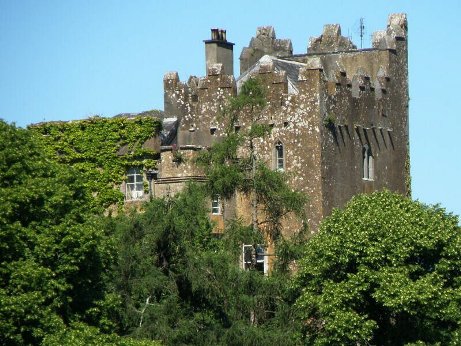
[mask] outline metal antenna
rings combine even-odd
[[[360,34],[361,48],[362,50],[363,46],[363,39],[365,32],[364,19],[362,16],[360,19],[360,26],[359,30]]]

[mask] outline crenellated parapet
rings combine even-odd
[[[231,75],[225,74],[223,63],[209,64],[206,77],[199,78],[195,77],[190,77],[187,83],[181,82],[177,73],[173,72],[167,73],[164,78],[165,112],[167,116],[179,118],[178,139],[178,145],[189,144],[203,146],[209,146],[213,142],[213,138],[223,133],[223,129],[218,119],[222,112],[230,97],[236,93],[236,85],[235,78]]]

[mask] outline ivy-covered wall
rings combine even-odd
[[[127,168],[136,166],[140,166],[144,169],[155,168],[160,154],[153,149],[142,146],[149,139],[159,135],[161,128],[161,120],[157,117],[161,113],[157,111],[148,111],[131,118],[123,117],[108,118],[94,117],[84,120],[65,122],[51,122],[34,125],[29,128],[43,144],[47,153],[59,163],[72,166],[83,174],[88,192],[94,197],[95,207],[103,210],[114,204],[122,205],[124,198],[118,187],[125,179]],[[123,147],[123,156],[119,153]]]

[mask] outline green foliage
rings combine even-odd
[[[122,338],[114,334],[102,334],[97,328],[81,323],[74,323],[69,327],[60,329],[56,333],[47,335],[44,339],[42,343],[43,346],[60,346],[64,345],[81,346],[91,345],[98,346],[109,346],[113,345],[122,346],[157,346],[162,344],[159,342],[147,340],[138,340],[131,338]]]
[[[258,110],[261,110],[266,104],[266,98],[264,89],[262,85],[258,79],[254,78],[251,78],[243,83],[239,94],[229,100],[229,104],[225,111],[225,116],[231,119],[230,125],[233,126],[235,122],[244,111],[249,111],[252,113],[256,114]]]
[[[173,162],[176,162],[178,164],[184,163],[185,161],[185,159],[183,155],[180,151],[176,150],[174,151],[173,152]]]
[[[230,224],[221,239],[211,235],[212,226],[209,220],[206,194],[203,186],[191,185],[183,192],[169,199],[155,199],[146,205],[145,212],[141,214],[137,213],[111,220],[107,227],[113,228],[118,240],[117,287],[125,305],[123,318],[124,332],[134,337],[162,340],[165,344],[219,344],[232,345],[279,344],[282,339],[289,343],[295,340],[291,324],[286,325],[286,320],[295,321],[285,299],[287,279],[276,276],[267,277],[256,271],[244,271],[239,268],[242,243],[262,242],[261,234],[255,234],[250,227],[244,226],[236,221]]]
[[[243,138],[237,134],[231,134],[223,139],[222,142],[216,143],[207,151],[202,152],[196,162],[203,168],[208,179],[208,183],[210,195],[217,194],[224,198],[228,198],[232,197],[236,190],[244,186],[246,176],[245,173],[245,162],[241,160],[237,157],[237,153],[238,147],[242,144]]]
[[[299,271],[294,287],[300,295],[296,305],[304,325],[305,343],[316,345],[355,344],[401,345],[406,344],[455,344],[459,337],[459,328],[461,321],[461,236],[457,217],[445,213],[443,209],[426,206],[390,192],[380,192],[356,197],[342,210],[337,210],[323,222],[319,233],[308,244],[304,257],[299,264]]]
[[[327,114],[324,117],[323,121],[323,125],[327,128],[334,128],[336,122],[336,118],[333,116],[335,115]]]
[[[155,199],[146,205],[145,213],[140,214],[134,213],[128,216],[121,216],[112,222],[107,227],[113,227],[118,235],[119,252],[119,259],[117,267],[117,286],[119,291],[124,298],[125,312],[123,323],[126,331],[138,336],[153,338],[161,337],[163,339],[180,337],[180,335],[173,337],[176,320],[182,313],[180,297],[187,297],[190,288],[186,274],[183,270],[190,256],[195,256],[200,249],[211,246],[212,241],[211,234],[212,227],[206,213],[201,191],[196,186],[191,186],[188,194],[182,194],[176,198],[161,200]],[[185,319],[184,323],[191,322]]]
[[[254,231],[263,228],[272,241],[277,241],[281,234],[281,223],[284,216],[291,212],[302,218],[304,208],[307,198],[303,193],[292,190],[287,183],[287,176],[281,172],[271,170],[259,159],[256,141],[270,134],[271,129],[269,125],[260,122],[263,109],[266,104],[264,89],[257,79],[251,78],[242,85],[241,92],[236,96],[230,99],[229,104],[222,115],[228,120],[228,129],[227,134],[220,142],[213,145],[210,149],[199,156],[197,163],[203,168],[208,179],[208,190],[211,195],[219,195],[224,198],[230,199],[237,191],[246,194],[248,198],[252,199],[252,221]],[[234,134],[234,125],[243,116],[252,119],[249,128]],[[263,212],[258,214],[258,210]]]
[[[257,196],[257,200],[262,206],[266,220],[259,222],[266,224],[266,228],[270,233],[273,239],[279,239],[281,234],[282,223],[281,225],[282,218],[291,212],[304,219],[304,208],[307,198],[304,194],[294,190],[287,184],[287,178],[285,174],[281,172],[269,169],[264,163],[259,162],[256,171],[254,182],[254,191]]]
[[[109,118],[94,117],[86,120],[67,122],[51,122],[38,124],[30,127],[44,147],[47,154],[59,163],[70,165],[82,174],[87,193],[94,197],[95,205],[101,211],[114,204],[123,204],[123,194],[115,188],[125,179],[126,168],[140,166],[146,169],[155,167],[158,154],[142,146],[146,140],[158,134],[161,128],[161,123],[158,118],[153,117],[157,111],[150,111],[133,118],[119,117]]]
[[[104,273],[111,261],[112,248],[98,221],[94,216],[79,173],[71,168],[57,164],[44,154],[43,150],[28,130],[18,129],[0,121],[0,343],[9,345],[22,344],[38,344],[45,335],[61,329],[70,321],[88,320],[87,313],[92,309],[103,310],[110,307],[105,300]]]
[[[410,198],[412,194],[411,183],[412,178],[411,177],[410,155],[410,152],[409,141],[407,144],[407,156],[405,162],[405,180],[406,196]]]

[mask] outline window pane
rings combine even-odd
[[[363,147],[363,179],[368,180],[373,180],[374,178],[374,165],[372,153],[370,148],[367,145]]]
[[[282,171],[284,170],[284,152],[282,143],[278,142],[275,147],[275,161],[276,169]]]
[[[277,155],[278,157],[283,159],[283,147],[282,145],[278,145],[277,148]]]
[[[139,167],[132,167],[127,170],[126,191],[126,199],[129,200],[138,199],[142,199],[144,192],[143,176],[142,171]]]
[[[253,250],[252,246],[244,245],[244,263],[247,264],[251,264],[252,260],[252,250]]]
[[[369,169],[368,178],[371,180],[375,179],[374,178],[374,165],[373,156],[370,155],[368,159],[369,159],[368,164],[368,171]]]
[[[212,199],[211,210],[212,214],[217,215],[219,215],[221,213],[220,210],[220,197],[218,195],[214,195]]]

